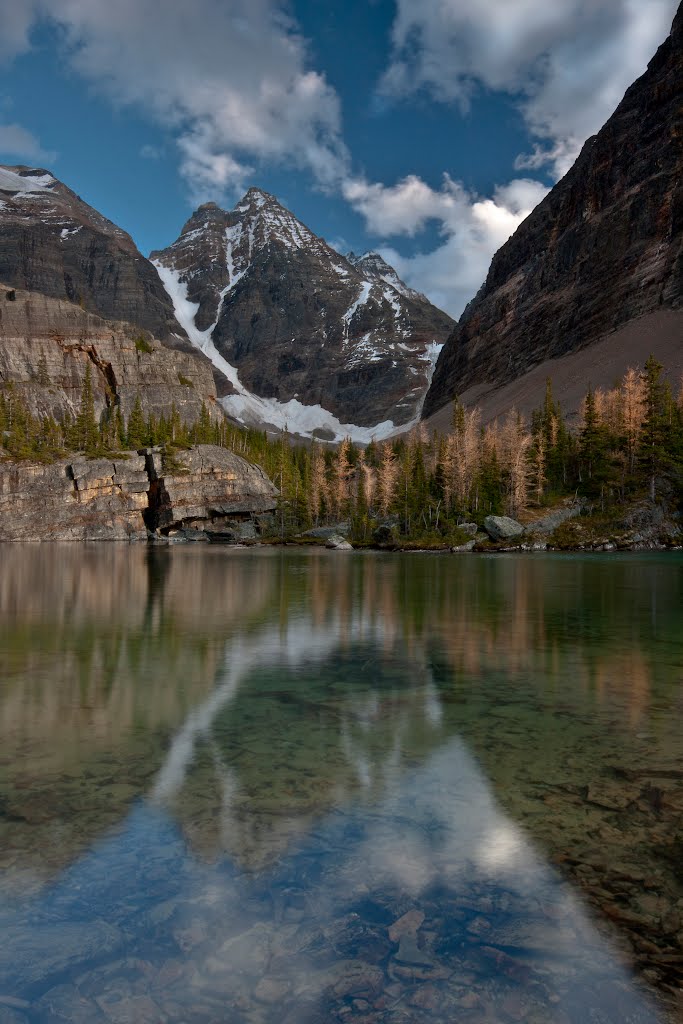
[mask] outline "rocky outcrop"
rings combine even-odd
[[[250,518],[252,514],[267,512],[275,507],[277,492],[262,470],[224,449],[206,444],[167,457],[161,452],[127,452],[112,458],[89,459],[78,457],[50,464],[0,462],[0,541],[97,540],[148,540],[148,530],[168,533],[171,528],[186,525],[196,529],[215,528],[228,517]]]
[[[22,395],[33,415],[50,415],[57,419],[78,412],[86,366],[90,364],[96,415],[117,405],[127,420],[138,396],[146,414],[169,416],[174,405],[183,420],[189,423],[198,420],[203,402],[214,417],[223,415],[216,402],[216,388],[211,363],[198,353],[170,350],[149,335],[145,336],[129,324],[107,321],[83,310],[77,305],[38,294],[3,288],[0,283],[0,386],[11,384],[16,392]]]
[[[9,286],[67,301],[109,320],[126,321],[166,342],[188,346],[187,339],[175,319],[173,307],[153,266],[142,256],[129,235],[95,210],[47,171],[21,166],[0,166],[0,280]]]
[[[543,361],[577,351],[646,314],[683,307],[683,8],[679,8],[671,33],[649,65],[647,72],[629,89],[617,109],[598,135],[588,140],[574,166],[494,257],[486,282],[469,306],[443,349],[424,406],[425,417],[431,415],[453,397],[481,384],[507,384]]]
[[[278,492],[261,468],[246,461],[225,448],[209,445],[199,445],[191,449],[174,452],[171,460],[161,452],[150,452],[147,456],[147,466],[150,479],[149,510],[146,516],[149,528],[163,533],[180,526],[218,531],[225,522],[237,515],[267,512],[275,508]]]
[[[346,259],[308,229],[270,195],[252,187],[231,212],[210,203],[201,206],[186,223],[178,240],[168,248],[150,255],[176,304],[176,312],[189,337],[208,351],[207,343],[238,372],[240,384],[250,394],[285,403],[295,398],[303,405],[324,407],[342,422],[370,426],[389,420],[402,425],[418,415],[438,350],[454,323],[422,295],[406,287],[377,253]],[[182,321],[187,309],[184,298],[198,305],[192,322]]]
[[[119,459],[105,459],[62,461],[49,465],[22,463],[0,463],[0,541],[95,540],[146,540],[147,536],[143,514],[147,510],[149,482],[143,456],[128,452]]]
[[[553,532],[564,523],[580,515],[584,506],[581,502],[576,502],[565,507],[557,509],[525,525],[525,533],[535,535],[541,535],[549,534]]]

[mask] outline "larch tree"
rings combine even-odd
[[[399,475],[399,467],[396,455],[390,442],[384,442],[380,451],[380,461],[378,469],[378,503],[381,514],[387,516],[396,497],[396,492]]]

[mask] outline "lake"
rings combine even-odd
[[[652,1024],[683,1019],[683,561],[679,554],[473,556],[183,546],[3,546],[0,608],[0,1024],[182,1024],[324,1024],[328,1022]]]

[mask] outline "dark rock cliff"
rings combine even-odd
[[[254,187],[229,213],[210,203],[200,207],[187,222],[178,240],[169,249],[151,254],[171,294],[186,290],[187,298],[199,306],[192,325],[184,324],[190,338],[194,331],[206,332],[219,354],[238,370],[240,382],[253,394],[286,402],[296,397],[304,405],[320,405],[345,422],[371,426],[389,418],[398,424],[407,422],[419,412],[437,349],[454,325],[452,319],[402,283],[392,269],[373,253],[352,261],[340,255],[309,230],[271,196]]]
[[[660,309],[677,309],[683,305],[683,5],[676,15],[670,37],[661,46],[644,75],[630,87],[617,109],[598,135],[588,140],[574,166],[495,255],[485,284],[464,313],[441,353],[423,409],[428,417],[456,395],[483,383],[503,384],[517,378],[539,363],[585,347],[637,318]]]

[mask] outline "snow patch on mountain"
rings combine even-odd
[[[368,251],[357,257],[354,252],[349,252],[347,256],[348,261],[355,267],[357,271],[370,279],[377,281],[382,280],[402,296],[417,301],[428,301],[424,295],[408,287],[400,278],[393,267],[391,266],[376,251]]]
[[[221,296],[221,302],[228,290],[232,289],[244,275],[248,269],[251,258],[253,245],[253,238],[250,232],[249,238],[248,257],[246,263],[241,269],[237,269],[236,260],[239,260],[238,246],[241,241],[243,232],[243,224],[239,223],[225,229],[226,255],[226,264],[229,280],[228,288],[224,290]]]
[[[345,325],[345,333],[348,338],[348,335],[351,323],[356,312],[359,308],[366,304],[373,286],[372,282],[363,281],[361,286],[361,290],[359,295],[349,308],[345,314],[343,314],[342,319]]]
[[[4,168],[0,168],[0,191],[4,191],[16,193],[30,193],[50,190],[56,183],[56,179],[48,173],[22,175]]]
[[[363,427],[353,424],[343,423],[331,413],[319,405],[304,405],[294,398],[285,403],[272,399],[261,398],[246,392],[242,395],[232,395],[222,399],[221,403],[228,414],[248,425],[259,426],[269,425],[279,430],[286,430],[290,433],[313,438],[322,434],[326,441],[331,434],[330,440],[338,442],[347,437],[357,443],[365,444],[386,439],[398,430],[392,421],[388,420],[371,427]]]

